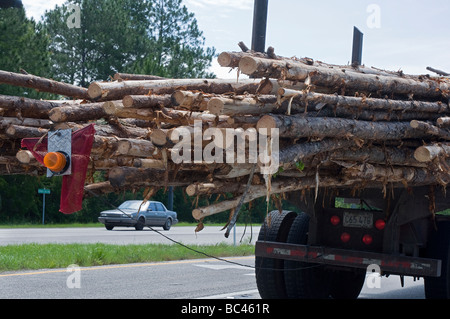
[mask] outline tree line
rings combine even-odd
[[[69,0],[45,13],[40,21],[28,18],[22,5],[0,9],[0,70],[28,73],[86,87],[94,80],[109,80],[116,72],[146,74],[172,78],[211,78],[215,76],[207,70],[216,54],[214,47],[205,47],[205,39],[194,16],[180,0]],[[37,193],[40,188],[51,189],[45,200],[45,223],[96,222],[101,210],[113,209],[126,199],[141,199],[144,191],[106,194],[100,197],[88,196],[84,199],[82,210],[72,215],[65,215],[59,212],[59,202],[62,177],[54,178],[11,175],[0,177],[0,224],[27,223],[41,223],[43,195]],[[201,199],[189,198],[181,188],[174,188],[174,208],[181,221],[194,222],[191,214],[194,204],[201,206],[219,199],[215,196]],[[0,85],[0,94],[22,96],[39,99],[57,99],[57,96],[16,87]],[[267,210],[264,199],[253,203],[257,214],[251,213],[248,205],[243,207],[241,221],[259,224]],[[168,194],[166,189],[161,189],[151,198],[167,204]],[[226,213],[207,219],[211,221],[227,222],[228,217]],[[105,180],[101,173],[95,173],[93,177],[97,181]]]

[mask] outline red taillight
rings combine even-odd
[[[333,215],[330,219],[330,221],[333,226],[337,226],[340,222],[340,220],[339,216]]]
[[[350,237],[350,234],[343,232],[345,233],[342,233],[340,238],[343,243],[347,243],[350,239],[351,235]]]
[[[386,222],[382,219],[378,219],[375,223],[375,225],[376,229],[381,230],[383,230],[385,228]]]
[[[371,235],[367,234],[363,236],[362,241],[365,243],[363,244],[370,245],[373,241],[373,237]]]

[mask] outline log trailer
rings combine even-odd
[[[297,298],[301,299],[320,298],[351,299],[358,297],[368,274],[378,276],[400,275],[402,287],[404,276],[423,277],[425,282],[425,292],[426,298],[446,299],[450,297],[450,216],[438,213],[450,208],[450,201],[443,188],[437,186],[414,187],[349,189],[343,188],[333,190],[322,188],[309,192],[296,191],[288,194],[288,201],[297,207],[299,211],[274,211],[269,214],[261,228],[255,249],[255,262],[257,287],[262,298],[275,299]],[[264,52],[268,0],[255,0],[252,50]],[[361,64],[362,35],[355,27],[352,62]]]

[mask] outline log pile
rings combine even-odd
[[[194,218],[199,221],[208,216],[235,208],[256,198],[309,189],[316,191],[322,187],[356,189],[376,187],[385,192],[388,187],[409,187],[429,185],[445,186],[449,182],[450,128],[450,111],[449,107],[450,81],[447,77],[416,76],[359,66],[344,66],[330,65],[307,58],[288,58],[276,56],[272,48],[268,53],[240,52],[223,52],[218,59],[220,66],[239,70],[237,79],[167,79],[144,75],[116,74],[112,82],[94,82],[86,89],[34,76],[0,71],[0,83],[25,87],[62,95],[66,100],[46,101],[10,96],[0,96],[0,174],[44,174],[44,169],[26,149],[20,149],[20,140],[27,137],[42,137],[50,130],[66,128],[76,130],[95,122],[96,134],[91,154],[89,174],[98,170],[106,171],[107,181],[85,186],[87,193],[105,193],[135,188],[176,186],[185,187],[188,196],[208,196],[212,194],[232,193],[235,198],[192,210]],[[191,137],[193,150],[183,149],[183,162],[176,161],[173,154],[180,142],[180,129]],[[267,173],[260,153],[262,141],[276,143],[264,149],[273,161],[278,158],[276,170]],[[225,137],[230,132],[246,132],[247,141],[240,144]],[[204,160],[207,150],[217,161]]]

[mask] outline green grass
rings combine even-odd
[[[201,258],[209,257],[178,245],[149,244],[143,245],[115,245],[96,243],[98,244],[29,244],[0,246],[0,272],[8,271],[63,268],[67,267],[73,263],[81,267],[115,264],[142,263],[152,262]],[[254,245],[243,245],[235,246],[223,244],[209,246],[188,246],[196,250],[215,257],[245,256],[254,255]]]

